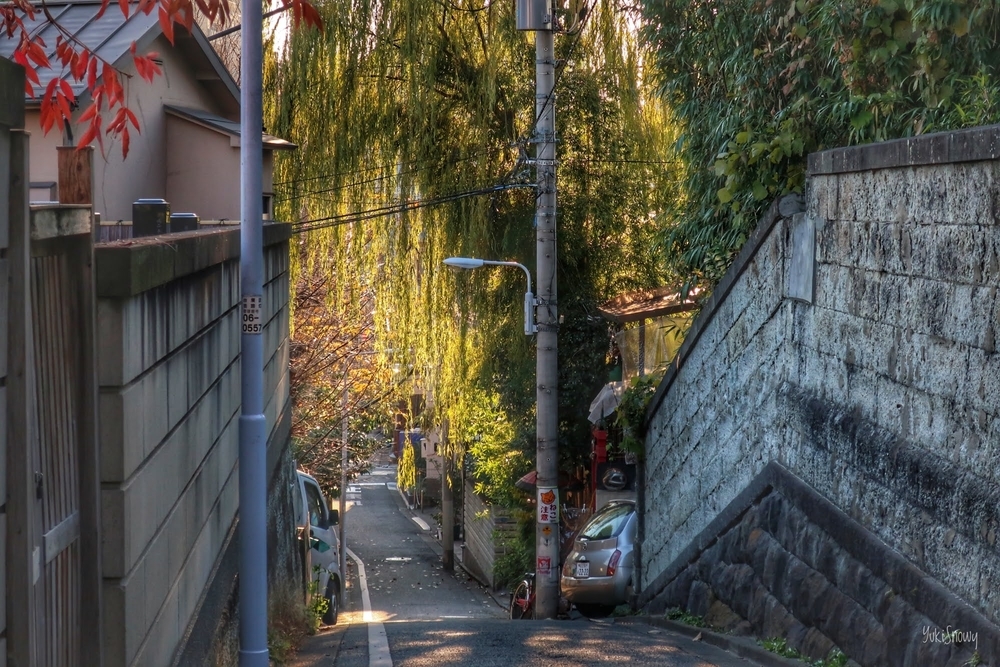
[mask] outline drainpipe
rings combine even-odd
[[[241,256],[240,265],[242,306],[241,361],[242,408],[239,423],[239,561],[240,667],[268,667],[267,618],[266,449],[267,425],[263,410],[263,330],[262,307],[263,278],[262,143],[262,4],[251,0],[242,0],[241,63]]]

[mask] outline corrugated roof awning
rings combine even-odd
[[[601,304],[598,309],[603,316],[613,321],[621,323],[634,322],[659,316],[689,311],[697,309],[703,290],[696,288],[691,290],[686,299],[682,299],[682,291],[675,287],[662,287],[652,289],[640,290],[620,295]]]

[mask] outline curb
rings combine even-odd
[[[660,627],[691,638],[701,634],[700,641],[713,645],[735,655],[755,662],[765,667],[804,667],[807,663],[782,657],[757,645],[753,639],[722,634],[707,629],[687,625],[661,617],[645,616],[620,617],[615,621],[629,624],[643,624]]]

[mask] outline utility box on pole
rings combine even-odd
[[[518,30],[533,31],[552,30],[553,24],[552,0],[516,0],[516,26]]]

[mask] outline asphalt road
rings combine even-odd
[[[443,570],[435,534],[419,525],[395,488],[394,469],[382,468],[351,486],[345,525],[348,549],[361,561],[371,611],[366,615],[360,567],[349,560],[348,601],[337,626],[325,628],[302,646],[293,667],[423,667],[459,665],[477,667],[523,666],[528,667],[628,665],[675,667],[744,667],[754,664],[708,644],[641,623],[596,622],[587,620],[513,621],[506,619],[506,610],[482,587],[457,567],[454,574]],[[431,517],[419,517],[426,525]]]

